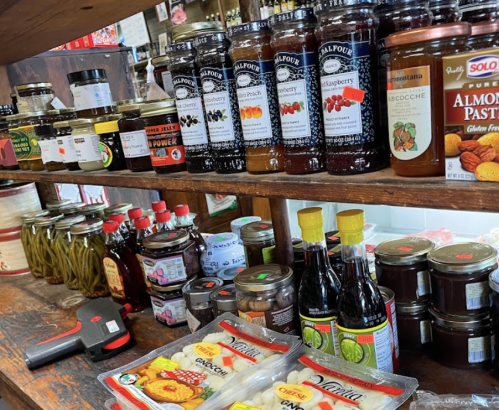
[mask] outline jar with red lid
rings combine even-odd
[[[499,21],[499,2],[496,0],[459,0],[459,7],[462,14],[462,21],[465,21],[469,23],[476,23],[486,21]]]
[[[499,21],[494,22],[481,22],[472,24],[470,37],[468,39],[468,46],[473,50],[480,50],[488,48],[495,48],[499,47]]]
[[[323,107],[320,100],[320,91],[317,49],[318,45],[314,32],[317,21],[312,8],[304,8],[293,11],[274,15],[269,20],[272,30],[271,46],[273,50],[276,74],[282,134],[284,143],[285,172],[289,174],[307,174],[324,170],[325,164],[324,156],[325,144],[322,119]]]
[[[377,76],[376,57],[376,34],[378,21],[373,11],[376,0],[321,0],[315,8],[319,21],[316,34],[319,44],[319,59],[322,102],[324,106],[324,127],[326,142],[326,167],[330,174],[354,174],[374,171],[388,166],[388,153],[385,135],[379,129],[378,91],[374,80]]]
[[[437,25],[461,21],[462,14],[459,8],[459,0],[429,0],[429,8],[433,15],[433,20],[432,24]]]
[[[175,93],[173,85],[172,76],[171,72],[169,71],[168,64],[170,63],[170,59],[168,55],[161,55],[154,58],[150,61],[154,67],[153,73],[155,78],[156,83],[172,98],[174,97]]]

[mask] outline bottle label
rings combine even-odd
[[[430,293],[430,284],[429,275],[428,271],[421,271],[417,273],[417,286],[418,284],[417,290],[416,297],[419,298],[425,295],[431,294]]]
[[[142,261],[146,278],[152,283],[160,286],[184,281],[187,279],[187,275],[182,256],[175,256],[155,260],[147,257],[142,257]]]
[[[257,312],[259,311],[246,312],[238,311],[239,317],[247,321],[280,333],[291,334],[296,334],[296,331],[294,321],[294,309],[293,304],[283,309],[276,311],[271,311]]]
[[[99,149],[104,167],[106,168],[110,166],[113,160],[113,155],[112,151],[109,146],[104,143],[100,141],[99,144]]]
[[[110,88],[108,83],[96,83],[98,84],[93,84],[78,86],[71,84],[70,89],[72,93],[74,101],[74,106],[76,111],[86,110],[88,109],[104,107],[109,107],[113,105],[113,100]]]
[[[275,263],[276,261],[276,250],[275,245],[270,247],[264,248],[262,249],[262,253],[264,264],[268,264]]]
[[[485,337],[468,338],[468,363],[479,363],[491,360],[491,336],[483,336]]]
[[[101,161],[101,157],[99,147],[99,143],[100,137],[96,134],[87,134],[83,135],[73,136],[74,144],[77,156],[79,162],[84,162]]]
[[[237,95],[233,71],[231,68],[201,68],[200,73],[203,89],[203,95],[209,130],[211,147],[215,150],[230,149],[239,149],[242,141],[242,132],[240,116],[238,110]]]
[[[315,52],[297,53],[279,52],[274,56],[276,73],[280,115],[283,139],[285,147],[304,147],[318,145],[323,139],[321,104],[318,87],[319,79]]]
[[[200,78],[196,76],[188,76],[178,75],[173,78],[173,83],[175,90],[176,103],[184,146],[187,154],[207,149],[208,145],[208,139],[203,107],[203,103],[201,97],[201,91]]]
[[[382,371],[393,372],[392,345],[390,340],[391,336],[390,326],[388,320],[378,326],[373,328],[359,330],[355,329],[348,329],[337,325],[339,345],[340,357],[350,362],[374,368]]]
[[[163,71],[161,74],[163,85],[164,91],[169,94],[172,99],[175,95],[175,92],[173,84],[172,75],[170,71]]]
[[[111,293],[113,297],[120,299],[125,299],[125,292],[122,278],[119,272],[119,269],[116,263],[111,258],[105,257],[103,260],[103,265],[104,271],[108,284]]]
[[[10,132],[12,136],[12,142],[15,153],[18,161],[31,160],[36,160],[41,159],[41,152],[40,147],[38,143],[38,138],[34,130],[35,126],[28,126],[24,127],[20,127]]]
[[[120,133],[120,138],[122,145],[125,158],[134,158],[148,156],[150,155],[150,153],[146,131],[144,130],[135,131],[127,132]]]
[[[78,160],[73,137],[69,136],[65,136],[61,137],[56,138],[58,146],[59,152],[61,155],[64,163],[68,163],[77,162]]]
[[[155,318],[161,323],[165,323],[170,326],[179,324],[183,323],[187,321],[186,314],[186,307],[185,300],[182,298],[173,299],[165,301],[159,298],[151,296],[151,303]]]
[[[38,143],[40,147],[41,152],[41,156],[43,164],[51,162],[62,162],[62,157],[59,152],[59,148],[58,143],[56,139],[51,139],[47,140],[39,140]]]
[[[17,164],[17,160],[16,158],[14,149],[12,144],[12,140],[9,138],[3,138],[5,139],[0,139],[0,151],[1,163],[5,166],[10,167],[8,166],[13,166]]]
[[[373,142],[375,138],[373,111],[373,95],[371,83],[371,59],[369,42],[352,42],[330,41],[322,44],[319,48],[319,55],[321,82],[322,103],[324,118],[324,129],[328,148]]]
[[[307,346],[312,347],[334,356],[339,357],[339,350],[338,337],[336,323],[336,317],[320,318],[310,318],[300,314],[301,327],[304,342]]]
[[[384,127],[388,127],[388,116],[387,93],[387,62],[390,56],[389,50],[385,45],[385,39],[380,39],[382,40],[378,40],[376,48],[377,48],[378,74],[378,90],[379,102],[380,120],[380,124]]]
[[[490,288],[487,281],[475,283],[467,284],[465,290],[466,296],[466,302],[467,310],[474,310],[489,307],[489,298]]]
[[[411,160],[420,156],[428,149],[432,140],[431,79],[429,66],[421,66],[407,69],[387,71],[387,92],[388,122],[390,135],[389,142],[392,155],[400,160]]]
[[[180,132],[180,125],[177,123],[146,127],[145,130],[147,136],[151,159],[151,162],[154,167],[158,167],[185,163],[185,151]]]
[[[237,94],[243,133],[246,148],[259,148],[272,146],[282,144],[281,127],[279,117],[279,108],[278,99],[276,91],[276,83],[274,65],[274,60],[240,60],[234,63],[234,73],[236,80]]]

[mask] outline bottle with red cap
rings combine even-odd
[[[171,212],[170,211],[165,209],[156,213],[156,226],[157,232],[161,232],[169,230],[175,230],[175,226],[172,220]]]
[[[106,249],[103,255],[103,268],[112,297],[115,302],[124,305],[128,303],[132,306],[134,312],[138,312],[144,310],[147,305],[148,297],[146,290],[146,285],[140,264],[133,251],[126,245],[124,240],[119,231],[120,226],[118,222],[110,220],[103,223],[103,230],[105,234],[105,243]]]
[[[160,212],[161,211],[167,210],[166,203],[165,201],[161,200],[160,201],[152,202],[151,206],[153,211],[156,213]]]
[[[190,235],[191,239],[195,241],[199,256],[206,250],[206,244],[203,238],[194,225],[194,221],[190,214],[189,206],[185,204],[182,204],[175,206],[174,211],[177,219],[176,224],[176,229],[187,231]]]
[[[146,216],[142,216],[135,219],[135,225],[137,232],[136,234],[135,249],[136,254],[140,254],[143,250],[143,246],[142,244],[143,240],[154,233],[152,229],[150,218]]]
[[[139,217],[143,216],[143,212],[141,208],[137,207],[131,209],[127,211],[130,222],[129,233],[129,238],[127,241],[127,245],[132,249],[136,248],[135,247],[136,240],[137,230],[135,226],[135,219],[139,218]]]
[[[125,241],[126,243],[129,239],[130,235],[129,230],[125,222],[125,219],[124,214],[120,213],[112,213],[107,216],[109,220],[117,222],[119,225],[119,231],[121,235]]]

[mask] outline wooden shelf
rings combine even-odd
[[[427,178],[405,178],[396,176],[390,168],[373,173],[351,176],[333,176],[326,173],[301,176],[291,176],[284,173],[261,175],[252,175],[245,173],[229,175],[221,175],[213,173],[201,174],[189,174],[185,172],[172,174],[156,174],[155,172],[135,173],[128,171],[110,172],[106,170],[90,172],[76,171],[72,172],[64,171],[50,172],[12,171],[0,170],[0,179],[12,179],[25,181],[71,183],[149,189],[157,189],[177,191],[230,194],[245,196],[293,199],[351,203],[376,204],[476,211],[499,211],[499,185],[494,183],[455,181],[446,181],[443,177]]]

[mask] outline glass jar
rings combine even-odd
[[[48,82],[44,82],[40,83],[35,83],[19,85],[15,87],[18,96],[17,107],[20,113],[24,113],[36,111],[48,110],[52,109],[51,103],[55,96],[52,88],[52,84]]]
[[[490,22],[493,21],[499,21],[499,2],[496,0],[459,0],[459,8],[462,13],[462,21],[470,23],[476,23],[486,21]]]
[[[225,313],[231,313],[238,317],[238,312],[236,298],[236,289],[234,284],[230,284],[222,287],[218,289],[211,292],[210,297],[212,303],[213,313],[215,318]]]
[[[444,125],[444,116],[438,113],[444,105],[442,56],[458,53],[468,49],[464,42],[471,31],[471,25],[460,22],[417,29],[391,35],[385,40],[391,54],[387,65],[388,115],[391,135],[389,139],[392,167],[398,175],[418,177],[444,175],[445,168]]]
[[[232,267],[236,267],[244,264],[245,258],[244,250],[243,246],[239,243],[239,239],[237,235],[231,232],[232,233],[221,233],[212,235],[206,238],[206,251],[201,254],[200,261],[205,276],[217,276],[218,271]]]
[[[65,217],[63,219],[59,219],[55,224],[55,237],[53,243],[53,251],[57,258],[57,263],[60,269],[61,276],[63,277],[64,283],[69,289],[78,290],[79,286],[78,279],[76,273],[76,269],[73,265],[70,256],[70,249],[72,241],[71,226],[85,221],[85,217],[81,215]]]
[[[188,326],[192,334],[193,333],[202,328],[212,321],[214,320],[213,309],[210,294],[218,289],[223,285],[223,281],[217,278],[200,278],[184,285],[182,291],[186,304],[186,313]]]
[[[45,170],[50,171],[57,171],[65,168],[62,160],[62,156],[59,151],[59,147],[55,136],[52,124],[35,126],[35,132],[38,138],[38,143],[40,147],[42,160]]]
[[[59,110],[61,117],[61,121],[68,121],[74,119],[76,119],[76,112],[74,107],[68,107],[64,108],[60,108]]]
[[[489,276],[490,298],[491,301],[490,312],[492,328],[492,332],[496,337],[493,338],[493,342],[491,347],[494,351],[499,353],[499,337],[497,337],[499,334],[499,270],[494,270]],[[493,355],[494,365],[494,370],[496,374],[499,374],[499,358],[497,358],[497,353],[496,356]]]
[[[314,31],[317,21],[312,8],[304,8],[293,11],[274,15],[269,19],[272,30],[272,38],[270,44],[274,53],[274,57],[282,134],[284,143],[284,167],[287,174],[305,174],[322,171],[325,165],[324,155],[325,145],[322,114],[323,108],[320,99],[320,91],[317,50],[318,46]]]
[[[154,234],[144,239],[142,244],[145,248],[141,254],[146,277],[152,285],[163,286],[170,286],[171,284],[185,281],[200,273],[200,267],[195,246],[195,242],[189,239],[189,234],[184,231],[165,231],[163,232]]]
[[[75,216],[79,215],[81,210],[86,204],[82,202],[73,202],[66,205],[64,205],[60,206],[59,211],[66,219],[66,217]]]
[[[276,253],[273,227],[271,221],[262,221],[258,222],[254,222],[244,225],[241,229],[240,236],[244,246],[246,265],[248,268],[254,266],[268,264],[276,262]]]
[[[234,280],[239,317],[245,320],[281,333],[296,334],[295,323],[295,313],[297,309],[297,298],[293,282],[293,271],[289,267],[273,264],[250,267],[239,274]]]
[[[69,121],[60,121],[53,124],[55,134],[58,146],[59,151],[62,157],[63,165],[67,170],[72,171],[80,170],[78,163],[78,159],[75,148],[74,141],[71,135],[71,128],[69,125]]]
[[[489,312],[489,295],[490,291],[488,281],[489,274],[498,267],[497,261],[498,253],[493,247],[480,243],[460,243],[438,247],[429,253],[428,258],[431,287],[432,291],[431,300],[433,306],[437,311],[445,314],[467,316]]]
[[[389,240],[381,243],[375,248],[374,253],[376,260],[376,276],[378,280],[378,284],[387,287],[395,292],[397,303],[412,303],[424,300],[428,300],[430,293],[430,287],[428,269],[427,254],[434,249],[434,244],[429,239],[414,237]]]
[[[271,33],[267,20],[261,20],[230,27],[227,33],[231,42],[229,54],[234,64],[233,68],[236,81],[237,94],[246,153],[246,166],[249,173],[257,174],[284,171],[284,147],[281,129],[279,105],[274,64],[274,55],[270,45]]]
[[[159,323],[167,325],[169,327],[173,327],[187,323],[186,306],[182,293],[182,288],[187,282],[181,282],[181,283],[169,286],[160,287],[160,289],[156,291],[154,284],[152,291],[149,292],[152,307],[155,318]]]
[[[499,21],[494,22],[484,22],[476,23],[472,24],[470,37],[468,39],[467,44],[473,51],[485,49],[490,48],[495,48],[499,47]]]
[[[180,130],[180,126],[176,108],[172,100],[145,104],[140,106],[141,118],[143,119],[149,146],[151,163],[155,172],[159,174],[177,172],[186,170],[186,155]]]
[[[17,124],[17,128],[8,129],[12,137],[12,142],[17,160],[21,169],[37,171],[44,169],[41,159],[41,153],[40,148],[37,142],[37,138],[35,132],[35,126],[41,124],[40,117],[41,116],[31,115],[35,113],[24,113],[16,115]]]
[[[100,136],[99,147],[104,167],[109,171],[125,170],[126,168],[125,158],[119,132],[118,121],[114,120],[115,121],[103,122],[95,125],[95,132]]]
[[[92,118],[84,118],[68,121],[72,129],[71,137],[73,141],[78,161],[78,166],[84,171],[92,171],[102,169],[104,168],[99,146],[99,137],[95,132],[95,124],[108,121],[108,117],[96,117]]]
[[[61,215],[60,208],[63,206],[71,204],[71,200],[67,199],[62,199],[64,200],[57,200],[51,201],[46,203],[46,207],[50,212],[51,216],[57,216]]]
[[[128,210],[133,209],[133,205],[129,203],[117,203],[119,204],[114,204],[104,209],[105,218],[103,219],[108,219],[108,216],[112,214],[113,213],[120,213],[124,215],[124,220],[128,227],[129,223]]]
[[[234,280],[235,277],[241,272],[246,269],[246,265],[243,265],[239,266],[221,270],[217,273],[217,277],[222,280],[223,280],[224,285],[226,285],[233,284]]]
[[[151,64],[155,67],[153,72],[156,83],[171,97],[169,98],[174,98],[175,94],[174,88],[173,86],[172,75],[168,67],[170,60],[169,56],[165,55],[161,55],[156,57],[151,60]]]
[[[130,171],[135,172],[149,171],[153,169],[151,162],[151,155],[145,128],[145,122],[140,116],[140,104],[138,103],[119,105],[118,110],[123,116],[118,122],[120,137],[124,153],[126,165]]]
[[[491,338],[492,332],[490,318],[488,313],[464,317],[462,316],[449,316],[438,312],[430,307],[429,311],[431,319],[432,337],[432,348],[435,359],[440,363],[446,366],[456,368],[468,370],[481,369],[487,369],[491,368],[492,348]]]
[[[9,117],[16,117],[11,115],[5,117],[5,121],[0,121],[0,159],[2,168],[9,170],[14,170],[19,169],[19,167],[12,142],[12,138],[9,132],[9,124],[14,123],[11,118],[9,122]]]
[[[93,204],[88,204],[84,206],[80,209],[80,214],[86,217],[86,221],[96,219],[105,220],[105,215],[104,211],[107,207],[105,203],[95,203]]]
[[[397,303],[396,304],[397,324],[400,349],[409,350],[418,350],[428,345],[431,341],[431,330],[430,317],[428,311],[428,304],[425,302],[418,302],[414,304]]]
[[[462,14],[459,8],[459,0],[429,0],[429,8],[433,15],[432,25],[437,25],[461,21]]]
[[[234,75],[232,67],[232,61],[228,53],[229,43],[224,32],[196,37],[194,43],[197,52],[196,63],[200,70],[200,76],[203,89],[203,97],[210,139],[210,146],[212,151],[215,171],[222,174],[241,172],[246,170],[244,145]]]
[[[372,10],[377,0],[353,0],[339,6],[337,0],[323,0],[316,6],[315,11],[319,19],[316,35],[319,42],[319,56],[322,102],[325,106],[324,111],[324,129],[326,141],[326,166],[329,174],[354,174],[374,171],[384,168],[388,163],[388,148],[386,144],[386,137],[379,128],[378,89],[374,85],[377,77],[376,56],[376,42],[377,20]]]
[[[166,51],[169,56],[171,61],[169,66],[175,91],[176,104],[180,122],[180,126],[185,152],[187,171],[191,173],[198,173],[213,171],[213,161],[211,152],[209,146],[207,122],[202,99],[202,91],[199,73],[199,68],[195,62],[196,51],[191,41],[186,41],[168,46]]]
[[[95,298],[108,295],[109,291],[106,279],[104,274],[102,261],[105,248],[102,232],[103,220],[95,219],[91,219],[84,222],[72,225],[70,231],[72,238],[69,254],[72,266],[75,270],[79,288],[83,295],[88,298]]]
[[[242,217],[234,220],[230,222],[231,231],[237,235],[239,239],[239,242],[242,243],[241,239],[240,238],[240,231],[243,226],[248,224],[252,222],[256,222],[261,221],[261,217],[257,216],[249,216],[247,217]]]
[[[63,278],[57,257],[54,251],[54,225],[63,215],[56,216],[46,215],[47,216],[36,217],[34,223],[35,233],[34,246],[36,257],[40,259],[40,264],[43,276],[49,284],[58,284],[63,283]]]
[[[21,235],[21,240],[28,264],[29,267],[32,274],[35,278],[43,278],[43,273],[40,258],[36,252],[35,243],[35,231],[34,222],[37,217],[47,216],[50,212],[47,210],[36,211],[21,215],[22,224]]]
[[[67,74],[71,92],[73,96],[75,109],[77,118],[86,118],[103,116],[114,112],[113,100],[109,84],[107,78],[105,69],[91,69]]]

